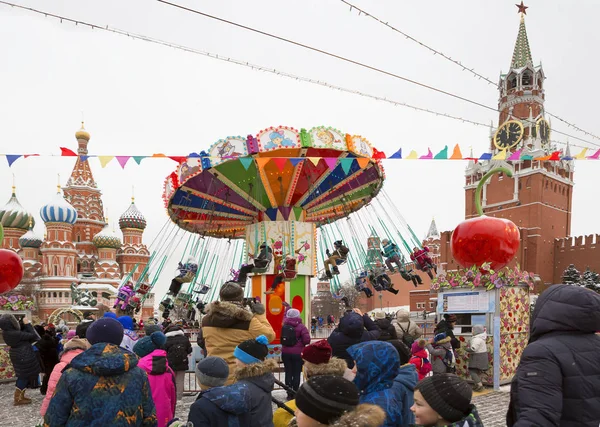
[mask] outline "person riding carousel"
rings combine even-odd
[[[367,271],[363,271],[356,277],[355,282],[355,289],[359,292],[364,292],[367,298],[369,298],[373,296],[373,292],[371,290],[368,286],[367,280],[368,276],[368,272]]]
[[[395,294],[399,292],[398,290],[393,288],[393,282],[387,274],[385,269],[380,261],[376,261],[375,265],[370,269],[369,279],[377,291],[385,290]]]
[[[253,254],[249,254],[250,257],[253,258],[253,264],[244,265],[240,268],[238,276],[236,283],[240,284],[244,288],[247,280],[247,275],[255,269],[266,269],[273,258],[273,252],[271,248],[267,246],[266,242],[263,242],[259,248],[259,253],[257,257]]]
[[[393,242],[386,238],[382,240],[383,250],[380,254],[386,258],[385,263],[392,274],[396,271],[393,265],[394,263],[397,267],[399,272],[403,279],[410,282],[412,281],[415,287],[423,283],[420,276],[411,270],[406,270],[405,266],[406,262],[404,256],[397,245]]]
[[[332,254],[327,248],[326,253],[328,257],[324,262],[325,270],[325,274],[319,280],[324,280],[331,279],[335,273],[335,275],[339,274],[338,264],[339,265],[346,262],[349,251],[349,249],[344,245],[342,240],[334,241],[334,250]],[[332,271],[330,270],[330,266],[332,267]]]
[[[297,273],[296,269],[297,259],[296,257],[291,255],[287,255],[285,259],[285,265],[283,271],[276,275],[271,286],[271,289],[265,292],[265,294],[273,294],[278,285],[282,283],[286,279],[293,279],[296,277]],[[297,256],[300,252],[304,246],[304,245],[294,252]]]
[[[427,246],[423,246],[423,248],[419,249],[416,247],[413,248],[413,252],[410,256],[411,260],[416,264],[417,269],[421,270],[427,273],[431,277],[433,276],[431,270],[437,273],[437,267],[429,255],[429,249]]]

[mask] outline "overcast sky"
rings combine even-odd
[[[94,30],[0,5],[0,153],[59,153],[60,145],[76,150],[75,134],[84,112],[87,131],[91,132],[90,154],[109,155],[181,155],[206,149],[216,140],[226,136],[255,134],[267,126],[285,125],[301,129],[325,124],[364,137],[389,156],[402,146],[405,155],[413,148],[421,154],[459,143],[465,152],[471,145],[478,156],[489,147],[488,129],[357,96],[98,30]],[[486,123],[499,120],[496,113],[356,66],[153,1],[75,0],[53,2],[14,0],[20,4],[99,25],[113,27],[353,89]],[[497,106],[497,89],[350,8],[339,0],[255,1],[178,1],[182,4],[341,55],[444,89],[487,105]],[[600,44],[600,33],[595,31],[600,4],[594,0],[576,2],[531,0],[526,19],[529,40],[535,64],[542,62],[546,76],[546,109],[595,134],[600,134],[595,100],[600,94],[592,76],[598,61],[593,47]],[[421,1],[356,1],[357,5],[496,81],[501,70],[508,70],[519,23],[515,1]],[[440,231],[453,229],[464,217],[464,161],[403,161],[385,160],[388,192],[418,236],[424,235],[434,215]],[[149,223],[144,239],[148,244],[167,220],[161,197],[163,180],[177,165],[169,160],[144,160],[140,167],[131,160],[123,171],[115,159],[103,170],[94,158],[91,164],[111,221],[116,220],[130,202],[130,185],[136,186],[136,202]],[[38,218],[37,232],[44,233],[38,209],[54,196],[58,172],[64,186],[74,164],[73,158],[44,157],[19,159],[10,170],[6,163],[0,164],[0,204],[10,197],[11,173],[16,175],[19,201]],[[576,165],[572,231],[574,235],[597,233],[594,181],[599,177],[600,162],[582,161]],[[552,120],[555,128],[600,144],[595,140]],[[554,133],[553,139],[566,141],[566,137]],[[588,145],[571,139],[573,144]]]

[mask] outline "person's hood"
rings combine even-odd
[[[10,314],[3,314],[0,318],[0,329],[4,331],[13,331],[13,330],[17,331],[21,329],[18,321],[14,315]]]
[[[302,323],[302,319],[298,317],[294,318],[285,318],[284,320],[284,324],[286,325],[290,325],[294,327],[295,327],[301,323]]]
[[[375,322],[379,327],[381,329],[388,329],[391,325],[391,320],[387,318],[382,318],[384,319],[379,319],[375,320]]]
[[[479,338],[485,341],[487,340],[487,334],[486,332],[482,332],[482,333],[474,335],[473,334],[473,338]]]
[[[347,351],[351,358],[356,361],[357,369],[357,373],[354,381],[356,385],[363,394],[368,394],[392,387],[394,378],[398,375],[400,364],[399,354],[392,344],[380,341],[368,341],[362,343],[356,344],[348,348]]]
[[[438,345],[442,346],[442,345],[450,343],[452,338],[451,336],[446,336],[446,337],[437,341],[434,341],[434,345]]]
[[[464,418],[456,422],[447,425],[444,427],[482,427],[484,426],[482,421],[478,414],[476,407],[471,404],[472,408],[469,414]]]
[[[161,349],[157,349],[142,358],[138,362],[138,366],[145,371],[149,375],[160,375],[165,373],[168,369],[167,352]]]
[[[382,426],[386,419],[386,415],[382,408],[376,405],[366,404],[360,404],[353,410],[346,413],[330,425],[333,427],[353,427],[357,426],[366,427],[377,427]]]
[[[342,377],[346,371],[347,367],[347,364],[345,360],[336,357],[332,357],[328,363],[315,364],[304,360],[304,370],[305,374],[309,377],[324,375],[329,375]]]
[[[183,332],[183,328],[181,326],[174,324],[170,325],[164,330],[165,335],[169,336],[168,333],[179,331]],[[171,336],[173,336],[172,334]]]
[[[179,329],[174,329],[176,330],[170,330],[170,331],[165,333],[165,336],[168,337],[181,336],[185,335],[183,330]]]
[[[245,365],[240,367],[235,370],[235,377],[236,381],[242,381],[242,380],[251,382],[266,392],[270,394],[273,390],[275,379],[273,373],[278,367],[277,362],[273,359],[266,359],[265,361]]]
[[[437,343],[435,343],[434,342],[433,347],[441,347],[447,349],[452,349],[452,347],[450,339],[446,340],[443,340]]]
[[[229,302],[215,301],[207,306],[206,314],[203,318],[203,322],[205,320],[210,321],[211,325],[217,327],[228,328],[241,321],[251,321],[253,317],[252,313],[240,306]]]
[[[532,327],[529,342],[534,342],[545,334],[552,332],[595,333],[600,330],[600,295],[586,288],[572,285],[554,285],[541,294],[537,299],[532,317]]]
[[[66,353],[67,351],[76,350],[81,350],[85,351],[89,349],[91,345],[87,340],[87,339],[76,338],[72,338],[72,339],[66,342],[63,347],[63,351]]]
[[[408,311],[403,309],[396,311],[396,320],[401,323],[407,322],[409,321],[410,315]]]
[[[428,354],[425,348],[420,348],[422,347],[417,346],[417,349],[413,349],[412,352],[412,356],[414,356],[424,358],[428,358]]]
[[[472,333],[474,336],[479,335],[485,332],[485,329],[483,325],[474,325],[472,329]]]
[[[339,321],[338,327],[337,329],[345,335],[355,338],[360,338],[364,331],[364,318],[357,313],[353,312],[347,312]]]
[[[70,366],[80,371],[97,376],[111,376],[120,375],[136,367],[138,363],[138,357],[134,354],[116,345],[107,343],[96,343],[91,348],[77,356],[72,360]]]
[[[252,406],[251,391],[248,384],[243,383],[236,383],[232,385],[224,387],[215,387],[203,392],[201,397],[207,399],[213,403],[223,411],[235,415],[239,415],[250,412]]]
[[[418,381],[418,376],[415,365],[411,364],[408,364],[400,366],[399,373],[394,379],[394,381],[399,383],[408,390],[413,391]]]
[[[85,351],[86,350],[84,350],[80,348],[75,348],[71,349],[65,350],[61,353],[60,358],[60,362],[67,364],[71,363],[73,359]]]

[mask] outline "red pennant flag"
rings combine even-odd
[[[184,163],[187,159],[187,157],[185,156],[168,156],[170,159],[175,161],[181,164],[182,163]]]
[[[60,147],[61,152],[61,156],[77,156],[77,154],[73,151],[69,149],[64,147]]]
[[[382,151],[380,151],[375,148],[373,148],[373,152],[372,157],[374,159],[386,159],[386,156],[384,152]]]
[[[25,153],[24,158],[26,158],[34,156],[41,156],[38,154],[26,154]]]
[[[287,158],[272,158],[272,160],[276,165],[280,172],[284,172],[283,171],[288,160]]]
[[[560,151],[557,151],[553,152],[549,159],[549,160],[554,161],[559,161],[560,159]]]

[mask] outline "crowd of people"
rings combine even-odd
[[[40,410],[44,426],[252,426],[297,427],[342,426],[376,427],[385,426],[433,426],[475,427],[484,426],[472,401],[473,392],[483,389],[482,373],[488,370],[487,332],[483,326],[474,326],[471,339],[462,344],[469,356],[469,370],[473,385],[455,374],[456,350],[462,343],[453,335],[457,317],[448,314],[437,326],[434,338],[428,341],[406,311],[400,309],[393,318],[380,311],[373,319],[356,308],[347,310],[328,339],[312,342],[298,310],[285,305],[281,339],[286,384],[279,383],[274,375],[279,365],[269,354],[268,345],[276,335],[265,316],[265,308],[260,302],[244,299],[241,285],[229,282],[220,289],[220,300],[207,305],[198,342],[207,355],[195,365],[196,378],[201,390],[184,420],[174,418],[183,393],[182,380],[193,348],[180,326],[146,323],[143,338],[135,332],[131,318],[107,313],[100,319],[87,318],[73,330],[48,324],[33,327],[27,317],[20,321],[11,314],[0,315],[0,326],[17,376],[13,405],[32,404],[25,394],[26,389],[39,388],[44,397]],[[512,387],[507,422],[508,426],[596,426],[600,420],[599,366],[596,356],[600,349],[600,295],[581,287],[557,284],[539,297],[532,318],[531,339],[523,354]],[[277,382],[287,391],[287,400],[280,402],[271,395]],[[280,407],[273,412],[273,401]]]

